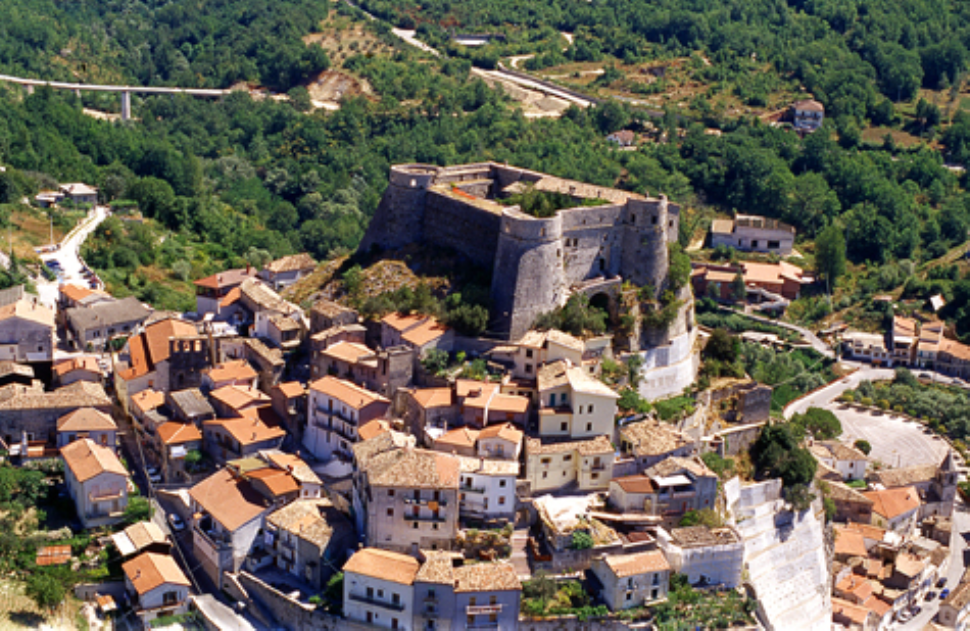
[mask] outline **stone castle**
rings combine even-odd
[[[492,268],[490,336],[516,340],[529,330],[538,316],[564,304],[570,295],[583,293],[615,315],[624,280],[654,288],[658,294],[665,286],[668,268],[668,244],[677,241],[681,208],[664,197],[655,198],[560,178],[525,169],[490,162],[444,167],[419,164],[395,165],[390,170],[390,182],[361,245],[361,250],[398,248],[414,243],[453,248],[476,264]],[[680,294],[683,305],[674,323],[661,332],[631,338],[631,351],[644,353],[644,380],[640,388],[645,396],[656,397],[659,390],[677,392],[695,378],[697,365],[694,348],[693,303],[689,288]],[[589,204],[557,210],[551,217],[539,218],[495,201],[532,188],[540,192],[558,193]]]

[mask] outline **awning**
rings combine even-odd
[[[133,554],[138,551],[136,547],[132,542],[126,533],[122,531],[111,535],[111,538],[113,542],[118,549],[122,556],[128,556]]]
[[[684,475],[679,474],[672,476],[654,478],[654,482],[659,486],[680,486],[689,485],[692,483],[690,479]]]

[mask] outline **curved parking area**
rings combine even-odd
[[[919,423],[892,414],[858,409],[833,402],[823,407],[832,411],[842,423],[843,433],[841,440],[850,444],[859,439],[864,439],[872,445],[870,460],[879,462],[887,467],[896,468],[927,464],[938,464],[944,457],[948,448],[947,442]]]

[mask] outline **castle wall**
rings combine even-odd
[[[544,219],[538,219],[525,214],[514,207],[504,210],[495,261],[492,288],[492,323],[489,330],[511,339],[518,339],[529,330],[538,315],[549,311],[564,303],[566,288],[563,270],[562,235],[562,215]]]
[[[610,205],[606,206],[574,208],[561,211],[563,230],[564,256],[564,267],[566,282],[570,285],[599,276],[612,277],[619,273],[622,249],[622,239],[617,227],[625,211],[623,205]]]
[[[439,246],[449,247],[460,253],[476,264],[488,267],[494,264],[501,218],[498,213],[484,210],[446,193],[435,190],[427,191],[423,221],[423,235],[426,242]]]
[[[665,198],[657,200],[636,200],[632,199],[627,202],[627,213],[623,227],[622,256],[620,272],[624,278],[640,286],[651,285],[659,292],[662,288],[666,278],[668,267],[668,230],[674,227],[674,220],[668,216],[668,204]]]
[[[437,173],[437,167],[418,165],[398,165],[391,168],[389,186],[383,195],[358,250],[366,252],[372,248],[394,249],[423,240],[423,221],[427,188],[432,185]]]

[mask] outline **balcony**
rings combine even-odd
[[[594,463],[590,468],[594,471],[604,471],[606,468],[606,464],[602,462],[598,462],[600,463]]]
[[[478,487],[464,486],[460,488],[460,492],[465,493],[484,494],[486,490],[484,487]]]
[[[93,492],[89,494],[89,500],[92,502],[103,502],[121,499],[124,495],[124,490],[115,490],[113,491],[100,491],[96,493]]]
[[[499,625],[498,621],[477,621],[464,627],[466,629],[478,630],[493,629],[498,629]]]
[[[447,521],[445,517],[436,515],[423,515],[405,514],[403,518],[407,521],[429,522],[436,523],[444,523]]]
[[[498,604],[492,605],[469,605],[466,609],[466,615],[472,616],[498,614],[502,611],[504,605]]]
[[[351,600],[365,604],[379,607],[393,611],[400,612],[406,608],[403,603],[394,603],[376,599],[376,598],[353,594],[348,595]]]
[[[413,498],[404,498],[404,503],[407,505],[411,505],[426,506],[430,503],[435,503],[438,505],[443,507],[448,505],[448,503],[445,499],[441,499],[435,500],[436,499],[421,498],[417,499]]]

